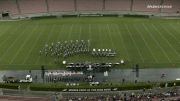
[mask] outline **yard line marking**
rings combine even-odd
[[[144,59],[141,53],[139,48],[138,48],[136,43],[131,33],[130,32],[130,31],[127,25],[124,23],[124,25],[128,32],[130,36],[130,37],[132,40],[136,48],[137,49],[143,63],[144,63]]]
[[[1,46],[11,38],[10,34],[7,38],[0,43],[0,49],[1,47]],[[14,32],[15,30],[15,32],[19,30],[17,29],[20,28],[22,24],[18,24],[19,25],[15,28]],[[0,61],[2,58],[3,57],[0,57]],[[2,52],[3,55],[5,52]],[[8,30],[7,29],[7,31],[8,31]],[[11,30],[11,32],[12,32],[12,31]]]
[[[6,51],[7,52],[4,52],[0,59],[1,62],[2,60],[2,58],[7,54],[8,54],[9,51],[14,45],[19,38],[21,38],[21,37],[25,31],[24,29],[21,33],[22,34],[17,37],[16,38],[12,44],[10,45]],[[27,30],[27,27],[26,28]]]
[[[78,40],[81,40],[82,29],[81,25],[77,25],[79,28]]]
[[[11,61],[8,63],[11,64],[15,61],[14,60],[17,56],[21,50],[27,42],[29,39],[33,34],[32,34],[37,27],[38,26],[32,28],[34,29],[30,32],[32,33],[29,33],[27,37],[26,38],[26,39],[20,47],[13,58],[12,57]]]
[[[103,27],[98,24],[97,26],[98,30],[99,40],[101,44],[100,43],[100,48],[104,48],[102,46],[103,40],[102,42],[101,34],[102,32],[100,27]]]
[[[71,34],[74,24],[71,24],[71,26],[69,32],[67,36],[67,41],[68,41],[71,35]],[[49,61],[49,65],[52,65],[53,64],[52,61]],[[53,29],[52,33],[54,31]],[[68,25],[68,27],[69,27],[69,26]]]
[[[148,45],[148,44],[141,32],[139,31],[135,25],[133,25],[135,29],[139,34],[143,40],[146,46],[150,52],[153,57],[153,58],[157,64],[159,62],[153,53]]]
[[[52,27],[51,28],[47,39],[46,42],[47,44],[50,40],[50,37],[54,34],[52,33],[54,28],[56,25],[52,25]]]
[[[80,24],[80,33],[78,37],[80,37],[78,39],[80,40],[82,32],[82,28]]]
[[[89,37],[90,43],[89,41],[90,46],[89,44],[90,47],[89,49],[90,51],[91,47],[92,42],[91,44],[92,39],[92,35],[90,34],[92,34],[91,29],[91,24],[88,24],[88,27]],[[90,61],[93,61],[93,59],[94,58],[90,57]]]
[[[89,33],[90,35],[89,30],[89,24],[86,24],[86,28],[87,34],[86,40],[89,40],[89,36],[90,38]],[[88,25],[88,29],[87,27]]]
[[[121,41],[125,50],[126,54],[127,57],[129,61],[131,61],[128,51],[123,38],[122,33],[121,33],[117,24],[115,24],[115,27],[118,32],[118,35],[120,35]]]
[[[179,24],[180,26],[180,21],[178,19],[177,24]]]
[[[10,30],[11,26],[7,26],[9,27],[6,27],[5,31],[4,29],[3,32],[1,30],[0,37],[6,33],[6,32]]]
[[[60,36],[60,32],[61,34],[63,27],[64,29],[64,25],[62,25],[62,26],[59,33],[57,41],[58,41],[58,40]],[[34,44],[33,48],[32,48],[31,47],[31,51],[28,56],[29,58],[29,56],[32,51],[32,49],[34,49],[34,48],[36,44]],[[40,39],[41,34],[40,34],[36,42],[37,44],[39,37]],[[44,29],[42,32],[45,31]],[[40,57],[41,56],[37,57],[40,58]],[[50,32],[51,32],[51,31],[50,30]],[[48,34],[48,36],[49,36],[49,35]],[[45,58],[46,58],[46,57],[45,56]],[[39,61],[39,60],[38,59],[38,61]],[[37,65],[37,62],[36,63]],[[46,63],[46,65],[47,65],[47,64]]]
[[[169,24],[170,27],[174,29],[175,32],[179,33],[179,31],[176,31],[178,30],[171,25],[173,24]],[[173,34],[169,34],[178,42],[179,41]],[[168,30],[165,28],[164,28],[166,31],[170,33],[169,30]],[[162,28],[163,28],[163,27],[162,26]]]
[[[88,27],[89,37],[91,42],[92,38],[91,33],[92,33],[91,30],[91,24],[89,24]]]
[[[71,24],[71,25],[68,35],[67,40],[71,40],[70,39],[72,33],[72,30],[74,26],[74,24]]]
[[[92,31],[91,24],[89,24],[88,27],[89,37],[90,43],[90,47],[89,51],[91,49],[91,45],[92,43],[91,44],[92,38],[92,34],[91,36],[92,32],[91,29]],[[90,60],[93,61],[93,57],[90,57]]]
[[[175,49],[169,42],[161,33],[162,32],[158,32],[160,31],[153,25],[155,24],[151,24],[154,28],[159,34],[168,44],[171,48],[176,54],[176,56],[177,54],[179,58],[180,56],[180,55]]]
[[[165,51],[161,46],[159,43],[149,31],[147,27],[146,27],[144,23],[142,24],[145,29],[149,34],[151,37],[159,47],[165,56],[168,60],[169,63],[173,63],[172,62],[169,57]]]
[[[39,38],[41,37],[39,36],[41,36],[43,31],[46,31],[44,30],[42,30],[42,33],[40,30],[41,33],[39,34],[38,35],[32,46],[29,51],[22,64],[26,65],[25,64],[25,63],[29,57],[32,52],[32,51],[37,43]]]
[[[110,31],[109,24],[106,25],[108,30],[108,35],[109,35],[112,47],[114,48],[114,44],[112,40],[112,36],[110,35]]]
[[[61,37],[61,33],[64,31],[62,31],[64,28],[64,24],[62,25],[57,38],[57,41],[59,41],[60,35]]]
[[[47,41],[46,39],[45,44],[47,44],[50,39],[50,37],[54,34],[52,32],[54,28],[55,25],[52,25],[52,26],[49,33],[48,34]],[[35,63],[36,64],[39,62],[40,56],[39,56]]]
[[[7,40],[5,40],[0,43],[0,48],[1,46],[2,45],[11,37],[9,36],[5,39]],[[18,27],[15,27],[17,28],[13,31],[18,31],[18,28],[20,28],[22,25],[20,23]]]
[[[127,53],[125,53],[125,49],[123,49],[124,47],[123,46],[122,39],[120,42],[119,39],[120,41],[119,36],[117,33],[118,33],[115,27],[115,24],[110,24],[110,26],[109,26],[112,33],[111,36],[113,37],[113,41],[115,48],[117,48],[118,51],[120,55],[118,55],[120,56],[116,58],[119,60],[120,59],[125,59],[123,60],[129,61],[127,55]],[[121,47],[117,47],[117,45],[119,46]],[[115,40],[117,41],[114,41]]]
[[[85,40],[83,39],[82,39],[81,35],[82,37],[82,28],[81,24],[77,24],[77,25],[79,28],[78,40],[80,41],[81,40]],[[85,60],[84,57],[79,57],[82,58],[84,60]],[[72,31],[71,29],[69,33],[73,32]]]

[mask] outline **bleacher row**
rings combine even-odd
[[[0,13],[3,12],[8,12],[12,15],[31,14],[41,13],[54,12],[65,12],[70,11],[68,12],[77,11],[128,11],[147,12],[161,12],[176,13],[180,11],[180,0],[0,0]],[[172,5],[172,7],[171,9],[165,8],[162,9],[158,8],[147,8],[147,4],[148,6],[149,4],[154,5]]]
[[[0,101],[51,101],[51,99],[47,98],[35,98],[29,97],[15,96],[0,96]]]

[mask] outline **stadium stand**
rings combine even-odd
[[[15,96],[0,96],[0,101],[52,101],[48,98],[37,98],[39,97],[35,98],[29,97]]]
[[[21,11],[22,14],[26,14],[37,13],[42,13],[47,12],[47,9],[45,0],[18,0]]]
[[[74,11],[75,9],[75,7],[74,0],[48,0],[49,11],[52,12],[66,11]]]
[[[133,5],[133,9],[132,7],[133,11],[144,12],[160,12],[160,9],[158,8],[147,8],[148,5],[160,5],[161,1],[162,0],[134,0]]]
[[[176,13],[180,12],[180,0],[164,0],[163,5],[172,5],[172,8],[170,9],[166,8],[162,9],[162,12],[175,13]]]
[[[171,14],[179,14],[180,8],[180,0],[0,0],[0,13],[7,12],[9,13],[11,17],[16,16],[22,16],[26,17],[31,16],[29,17],[36,16],[48,15],[50,14],[57,15],[61,15],[63,11],[64,12],[70,13],[72,12],[76,14],[85,11],[101,11],[104,13],[107,11],[118,11],[121,15],[124,10],[126,14],[129,13],[138,13],[140,12],[141,14],[146,13],[154,13],[158,14],[161,13],[166,14],[164,13]],[[148,5],[172,5],[172,8],[147,8]]]
[[[106,0],[105,3],[105,10],[112,11],[130,11],[131,0]]]
[[[16,3],[16,0],[0,0],[0,13],[4,12],[8,12],[13,15],[19,14]]]
[[[77,7],[77,11],[101,11],[103,8],[103,0],[77,0],[76,3]]]

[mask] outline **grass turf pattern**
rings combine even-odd
[[[48,19],[30,20],[7,22],[0,22],[0,69],[40,69],[40,65],[45,65],[46,68],[50,69],[54,69],[63,68],[63,65],[60,64],[58,65],[54,63],[53,58],[42,56],[39,55],[39,50],[47,43],[49,44],[53,42],[69,40],[91,40],[91,48],[99,48],[104,49],[108,48],[115,49],[118,54],[114,57],[94,57],[87,55],[78,55],[66,58],[60,58],[63,62],[63,60],[67,60],[69,62],[83,62],[87,61],[96,62],[120,62],[121,58],[128,62],[125,66],[119,66],[119,68],[126,68],[131,67],[135,64],[139,64],[141,68],[149,68],[172,67],[180,67],[180,20],[171,19],[156,19],[134,18],[128,18],[106,17],[81,17],[79,18],[70,18]]]

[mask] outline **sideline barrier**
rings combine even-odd
[[[152,85],[148,84],[139,84],[135,85],[122,85],[104,86],[106,85],[99,86],[101,85],[97,86],[99,85],[95,86],[73,86],[75,87],[71,86],[60,86],[56,85],[58,86],[46,85],[32,85],[30,86],[30,90],[35,91],[57,91],[72,92],[94,92],[99,91],[97,92],[102,91],[118,91],[129,90],[133,90],[148,89],[152,89],[153,87]]]
[[[18,89],[18,85],[16,85],[12,84],[0,83],[0,88],[13,89]]]

